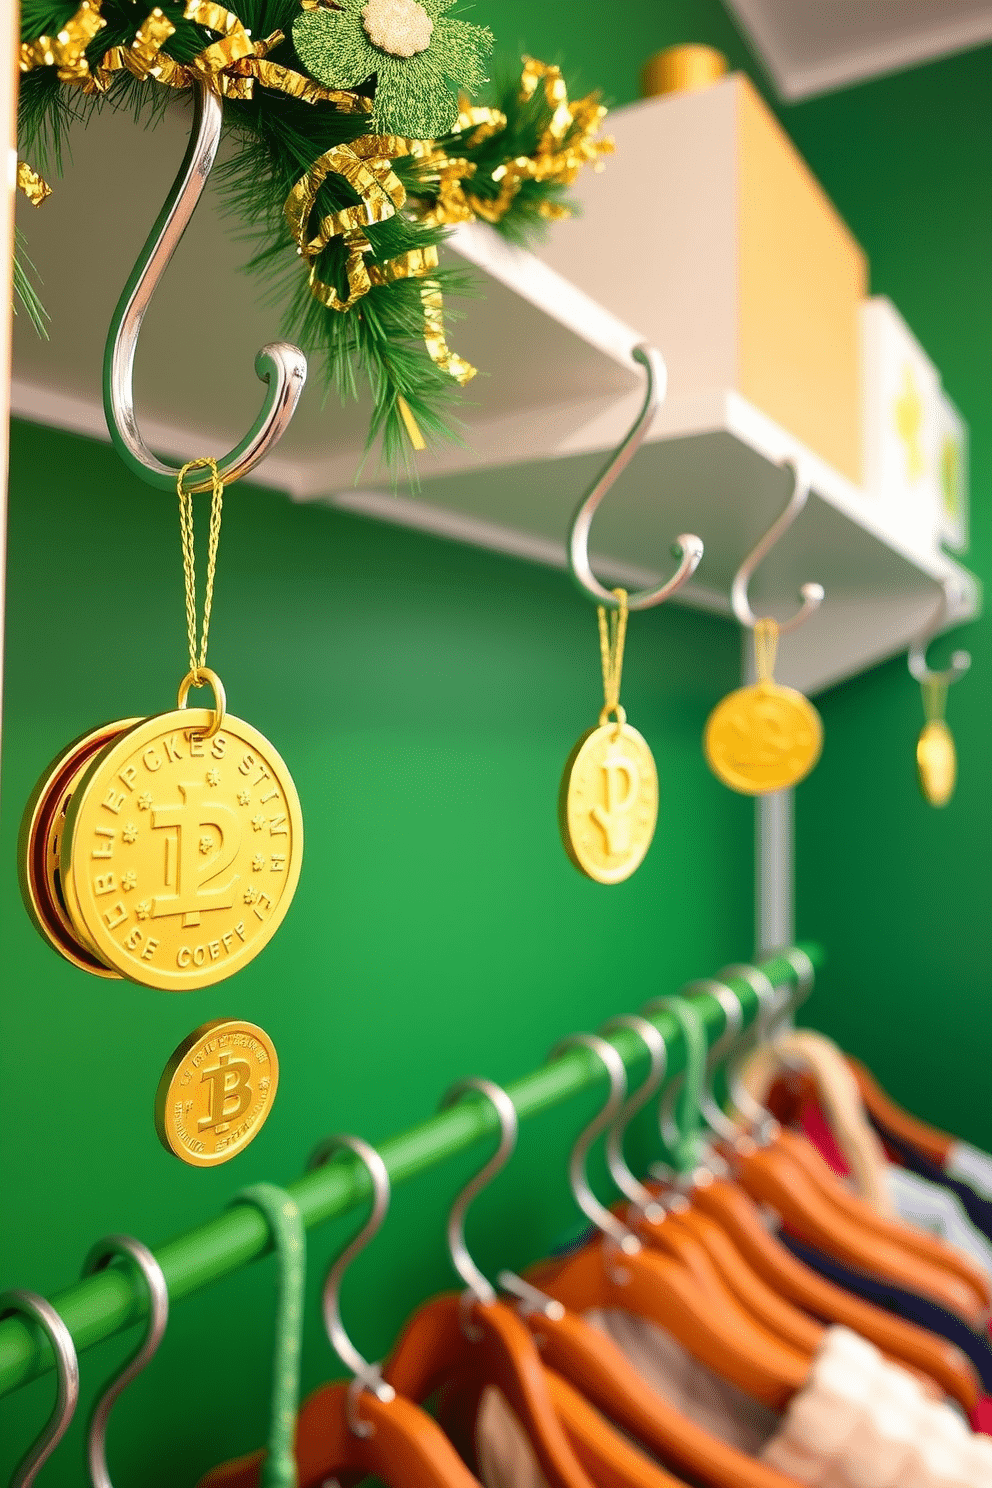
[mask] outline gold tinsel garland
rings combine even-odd
[[[417,215],[428,228],[482,218],[495,224],[505,215],[525,180],[571,184],[583,166],[613,149],[612,141],[594,139],[606,112],[593,95],[570,104],[560,69],[525,57],[519,98],[530,99],[541,86],[553,115],[535,153],[506,162],[491,172],[499,193],[492,198],[464,189],[478,167],[464,157],[449,156],[436,142],[367,135],[323,153],[292,188],[283,210],[298,252],[309,267],[309,292],[328,309],[347,313],[373,288],[403,278],[422,278],[423,339],[434,364],[464,386],[475,374],[475,369],[446,345],[440,283],[429,277],[439,264],[436,247],[413,250],[380,265],[365,263],[372,246],[363,228],[387,220],[406,204],[406,193],[390,163],[400,156],[413,156],[418,179],[437,193],[435,203]],[[54,67],[60,80],[91,94],[105,93],[119,72],[181,90],[202,79],[224,97],[250,100],[256,83],[309,104],[327,102],[346,112],[369,112],[370,100],[354,92],[327,89],[304,75],[268,61],[266,55],[285,39],[280,30],[255,43],[236,14],[212,0],[187,0],[183,17],[218,34],[189,64],[179,64],[161,49],[177,29],[158,7],[151,10],[128,45],[110,47],[92,69],[85,52],[106,23],[100,13],[101,0],[85,0],[55,37],[41,36],[20,46],[20,70]],[[472,108],[463,95],[456,131],[467,150],[506,127],[507,119],[498,109]],[[331,173],[341,176],[360,198],[359,204],[322,217],[314,237],[309,222],[321,183]],[[342,237],[349,295],[343,298],[316,274],[316,260],[334,237]],[[17,184],[32,203],[39,206],[51,189],[25,162],[19,162]],[[537,210],[548,219],[570,215],[567,207],[543,200]],[[411,416],[401,409],[413,443],[423,445]]]

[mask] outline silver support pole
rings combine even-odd
[[[795,918],[794,832],[794,793],[791,789],[756,798],[755,805],[755,920],[756,954],[764,956],[774,949],[794,944]]]

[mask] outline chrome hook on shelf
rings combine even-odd
[[[964,649],[953,652],[948,669],[932,670],[929,666],[926,653],[931,642],[942,629],[951,612],[954,581],[948,578],[943,584],[943,593],[934,616],[927,626],[911,644],[907,659],[909,672],[922,686],[937,686],[945,688],[960,680],[971,667],[971,654]]]
[[[164,464],[149,450],[138,427],[133,394],[133,368],[143,317],[193,214],[211,170],[220,139],[223,99],[201,78],[193,83],[193,125],[185,157],[164,205],[129,278],[112,318],[104,353],[103,380],[104,409],[111,439],[122,460],[133,473],[160,490],[174,490],[180,466]],[[263,346],[255,360],[256,374],[269,385],[262,409],[246,437],[217,463],[221,479],[228,485],[245,475],[273,448],[290,424],[306,379],[307,360],[300,348],[280,340]],[[208,478],[187,483],[191,493],[209,489],[212,482]]]
[[[810,492],[809,481],[801,472],[797,461],[786,461],[785,466],[793,474],[793,489],[786,507],[741,564],[736,573],[731,588],[731,601],[735,616],[743,627],[753,631],[759,620],[751,608],[748,592],[750,582],[755,570],[792,525],[806,506]],[[797,629],[818,609],[824,599],[825,591],[819,583],[804,583],[799,592],[802,603],[800,610],[788,620],[778,623],[778,634],[785,634]]]
[[[593,518],[604,497],[630,462],[643,442],[663,395],[667,375],[663,359],[656,349],[645,344],[634,348],[631,354],[634,360],[645,368],[646,382],[644,401],[634,423],[580,502],[573,516],[568,539],[568,556],[570,571],[578,587],[600,605],[616,610],[619,602],[615,594],[601,585],[592,572],[588,552],[589,534]],[[703,542],[694,534],[681,534],[673,546],[673,554],[679,561],[674,575],[655,589],[644,589],[630,593],[627,600],[628,611],[641,610],[658,605],[675,593],[694,573],[703,555]]]
[[[56,1361],[57,1377],[57,1396],[53,1412],[41,1433],[16,1468],[10,1480],[10,1488],[31,1488],[40,1470],[59,1444],[74,1416],[79,1394],[79,1377],[78,1360],[72,1335],[60,1315],[46,1299],[31,1291],[15,1288],[0,1295],[0,1320],[19,1312],[42,1328],[47,1335]]]

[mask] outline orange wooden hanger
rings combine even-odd
[[[724,1287],[705,1292],[681,1260],[646,1250],[637,1236],[595,1198],[585,1174],[585,1158],[592,1141],[611,1124],[623,1099],[626,1081],[623,1063],[613,1046],[592,1035],[575,1035],[558,1048],[587,1047],[606,1066],[611,1086],[609,1101],[578,1138],[570,1158],[570,1180],[577,1204],[601,1233],[574,1255],[538,1266],[527,1274],[537,1287],[575,1312],[598,1308],[617,1308],[634,1313],[668,1330],[692,1355],[753,1397],[780,1410],[805,1381],[810,1365],[809,1357],[786,1345],[755,1323]]]
[[[881,1276],[939,1302],[976,1327],[983,1322],[986,1304],[970,1282],[964,1279],[958,1269],[919,1251],[914,1236],[907,1245],[905,1232],[909,1228],[889,1221],[881,1231],[875,1227],[879,1216],[861,1201],[849,1195],[838,1201],[839,1183],[813,1180],[803,1159],[798,1159],[775,1119],[755,1103],[733,1069],[729,1081],[734,1105],[743,1118],[752,1121],[753,1137],[738,1136],[723,1146],[740,1183],[758,1202],[766,1203],[803,1238],[856,1268]],[[752,980],[762,1008],[757,1025],[760,1036],[771,1036],[771,1024],[790,1006],[756,967],[750,969],[760,981]]]
[[[752,1272],[764,1277],[775,1293],[824,1322],[842,1323],[862,1333],[885,1353],[930,1376],[970,1410],[981,1390],[973,1367],[965,1355],[922,1329],[836,1287],[795,1259],[768,1231],[752,1201],[739,1187],[716,1178],[704,1169],[697,1172],[692,1193],[693,1211],[701,1210],[720,1225]],[[765,975],[754,967],[735,965],[719,975],[743,977],[753,988],[759,1000],[759,1015],[756,1025],[759,1038],[783,1008],[783,999]],[[777,1123],[741,1087],[732,1067],[729,1081],[735,1107],[748,1118],[756,1134],[767,1141],[778,1133]],[[703,1099],[712,1124],[722,1123],[720,1134],[750,1147],[750,1139],[731,1128],[728,1134],[722,1112],[713,1113],[714,1101]],[[772,1327],[772,1314],[761,1314]],[[734,995],[731,986],[724,984],[729,997]],[[805,957],[796,969],[803,973]],[[670,1134],[665,1132],[666,1144],[671,1145]]]
[[[714,1295],[727,1288],[744,1311],[771,1334],[811,1359],[823,1340],[824,1328],[795,1306],[776,1295],[751,1268],[719,1226],[697,1210],[692,1210],[683,1194],[672,1194],[667,1206],[659,1203],[654,1193],[636,1178],[624,1157],[624,1137],[631,1120],[660,1087],[667,1061],[664,1040],[655,1025],[643,1017],[625,1016],[605,1026],[604,1031],[623,1026],[634,1032],[645,1044],[651,1057],[648,1075],[637,1090],[624,1100],[607,1134],[605,1146],[607,1163],[613,1182],[629,1202],[622,1217],[646,1245],[681,1260],[704,1288]],[[726,994],[720,998],[725,1014],[725,1031],[711,1048],[697,1096],[702,1115],[733,1137],[737,1130],[716,1104],[708,1073],[728,1044],[740,1031],[742,1019],[741,1005],[729,987],[706,983],[705,987]]]
[[[685,1418],[647,1383],[612,1340],[589,1323],[511,1273],[502,1272],[499,1284],[520,1297],[519,1308],[535,1337],[545,1364],[576,1387],[590,1402],[653,1453],[711,1488],[795,1488],[791,1480],[715,1437],[694,1422]]]
[[[378,1153],[358,1138],[338,1135],[323,1143],[310,1161],[313,1168],[343,1149],[350,1150],[365,1164],[373,1184],[373,1209],[367,1222],[330,1268],[324,1289],[323,1304],[326,1328],[334,1349],[355,1375],[351,1384],[327,1385],[310,1396],[298,1413],[295,1449],[299,1488],[318,1488],[330,1479],[353,1480],[373,1473],[392,1488],[480,1488],[478,1483],[434,1420],[412,1402],[399,1398],[375,1365],[369,1365],[354,1347],[342,1324],[339,1306],[340,1284],[348,1264],[376,1234],[388,1209],[390,1190],[387,1168]],[[255,1488],[266,1483],[266,1454],[263,1450],[224,1465],[203,1479],[199,1488]]]
[[[862,1062],[847,1055],[847,1061],[857,1081],[866,1109],[877,1122],[941,1168],[946,1162],[955,1144],[953,1137],[923,1122],[906,1111],[889,1096]]]
[[[776,1140],[776,1146],[788,1152],[799,1164],[822,1193],[859,1225],[866,1225],[877,1235],[905,1247],[930,1263],[955,1274],[973,1292],[979,1306],[986,1312],[992,1305],[992,1282],[986,1273],[966,1254],[937,1236],[902,1221],[880,1214],[846,1188],[814,1145],[804,1134],[783,1129]]]
[[[963,1352],[924,1329],[842,1289],[799,1261],[769,1232],[755,1203],[736,1183],[704,1172],[697,1174],[691,1197],[692,1206],[716,1221],[755,1270],[779,1294],[824,1322],[847,1326],[869,1340],[885,1354],[926,1373],[970,1412],[982,1392],[975,1369]]]

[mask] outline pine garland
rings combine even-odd
[[[211,27],[186,17],[199,0],[163,0],[150,16],[146,0],[22,0],[22,39],[31,65],[22,74],[19,116],[21,155],[43,171],[61,174],[66,128],[101,106],[126,107],[147,118],[166,107],[172,87],[181,86],[218,40],[218,14],[248,32],[234,63],[216,73],[225,98],[225,131],[236,143],[234,155],[217,170],[223,203],[253,246],[248,266],[262,278],[265,298],[286,305],[287,329],[311,356],[320,355],[329,385],[344,398],[357,397],[364,379],[373,399],[368,445],[381,438],[386,462],[408,461],[409,439],[418,429],[429,444],[451,438],[459,383],[474,370],[431,347],[424,329],[440,291],[445,297],[445,334],[453,318],[447,296],[472,291],[466,272],[432,266],[449,224],[481,216],[514,242],[527,242],[555,216],[569,215],[566,188],[584,162],[596,159],[609,143],[593,139],[604,112],[594,97],[569,106],[560,73],[526,59],[523,79],[500,85],[496,108],[474,109],[463,95],[455,131],[438,142],[397,141],[388,159],[368,162],[378,180],[393,180],[393,203],[406,191],[406,207],[324,239],[309,265],[325,299],[349,300],[349,248],[372,282],[342,311],[314,297],[284,215],[288,197],[319,161],[338,146],[367,147],[375,78],[332,98],[308,75],[290,40],[302,0],[237,0],[237,15],[200,0]],[[323,175],[303,227],[306,236],[368,200],[333,168]],[[147,53],[164,75],[142,78],[140,39],[156,16],[168,38]],[[105,22],[75,54],[59,44],[82,21],[92,29]],[[29,313],[40,313],[37,297],[29,290]],[[22,264],[17,274],[22,292],[28,283]]]

